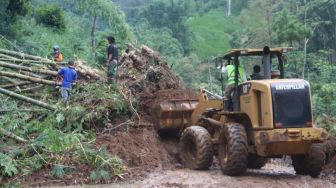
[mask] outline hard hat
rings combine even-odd
[[[53,48],[55,50],[60,50],[60,46],[58,45],[54,45]]]

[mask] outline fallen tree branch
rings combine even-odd
[[[109,127],[104,129],[103,133],[104,133],[108,132],[110,135],[111,131],[112,131],[122,126],[127,125],[135,123],[134,122],[130,120],[127,120],[127,121],[115,126],[111,127],[109,125]]]
[[[28,141],[25,139],[16,135],[15,134],[5,130],[6,129],[0,128],[0,133],[6,136],[14,139],[18,141],[23,143],[27,143]]]
[[[140,120],[140,117],[138,113],[134,107],[133,108],[132,99],[132,95],[130,90],[129,89],[130,95],[129,99],[126,95],[126,93],[125,95],[121,89],[119,89],[120,92],[123,96],[125,100],[129,102],[129,106],[133,113],[137,116],[138,120]]]

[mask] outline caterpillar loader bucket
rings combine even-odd
[[[188,126],[191,121],[191,116],[193,112],[196,108],[198,104],[198,100],[182,99],[173,99],[162,102],[156,106],[153,113],[154,121],[155,125],[154,126],[157,132],[161,133],[164,132],[171,132],[175,133],[187,126]]]

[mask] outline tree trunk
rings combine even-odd
[[[309,40],[308,40],[306,36],[304,39],[304,59],[303,66],[302,75],[302,79],[305,79],[305,69],[306,65],[307,61],[306,63],[307,57],[306,59],[307,55],[307,44]],[[304,0],[304,10],[305,8],[304,15],[304,20],[305,30],[307,27],[307,7],[306,3],[307,4],[306,0]]]
[[[96,56],[96,29],[97,19],[97,15],[95,15],[93,21],[92,29],[91,34],[92,46],[92,50],[95,56]]]
[[[231,17],[229,16],[231,16],[232,4],[232,0],[227,0],[227,16]]]
[[[35,78],[33,77],[27,76],[20,74],[8,72],[2,71],[0,71],[0,76],[6,76],[8,77],[20,79],[33,82],[49,85],[56,86],[61,86],[61,83],[59,83],[55,81],[51,81],[39,78]]]
[[[2,88],[0,88],[0,93],[11,97],[13,98],[27,102],[41,107],[44,108],[51,110],[55,110],[57,109],[56,106],[50,105],[41,101],[36,100],[25,96],[21,95],[18,94]]]

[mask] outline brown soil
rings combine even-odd
[[[51,174],[52,168],[50,167],[43,168],[43,169],[35,173],[30,176],[28,176],[24,183],[23,182],[22,187],[34,187],[53,186],[58,185],[62,186],[69,185],[77,185],[90,184],[91,182],[89,178],[90,174],[90,172],[94,170],[93,168],[88,165],[81,163],[76,162],[69,159],[70,162],[71,160],[71,169],[69,169],[70,172],[65,175],[62,179],[57,179]]]
[[[156,133],[151,129],[144,128],[146,129],[131,129],[127,132],[118,132],[113,135],[101,135],[97,137],[96,144],[101,146],[102,145],[106,145],[108,150],[111,154],[116,155],[122,159],[126,165],[129,172],[130,177],[138,179],[151,172],[154,170],[166,170],[174,168],[175,161],[174,157],[167,152],[166,147],[159,139]]]

